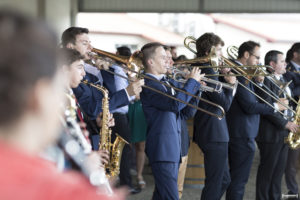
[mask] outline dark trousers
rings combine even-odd
[[[255,150],[255,143],[254,139],[246,138],[230,138],[229,147],[229,165],[231,180],[231,182],[227,190],[226,195],[226,199],[229,200],[242,200],[244,195],[245,187],[245,186],[248,181],[249,175],[250,175],[250,171],[254,156]]]
[[[152,200],[177,200],[179,199],[178,192],[177,181],[178,175],[179,163],[171,162],[153,162],[155,163],[151,163],[151,167],[155,182],[155,188],[153,194]]]
[[[226,190],[230,183],[230,177],[228,165],[228,142],[211,142],[200,147],[204,154],[205,176],[205,185],[202,191],[201,200],[217,200],[221,199],[222,195]]]
[[[120,185],[128,185],[126,186],[132,187],[131,174],[130,176],[131,157],[132,159],[131,152],[131,148],[127,143],[124,147],[122,154],[120,166],[120,172],[119,176],[120,180]],[[116,136],[115,134],[117,133],[119,135],[124,139],[130,143],[130,134],[131,134],[129,126],[128,118],[126,114],[116,113],[114,113],[113,116],[115,120],[115,125],[112,129],[112,141],[114,141]]]
[[[288,151],[288,155],[285,172],[285,178],[287,187],[289,191],[289,193],[293,194],[297,194],[299,193],[298,189],[298,185],[296,180],[297,170],[299,163],[300,149],[292,150],[294,149],[289,149]]]
[[[258,147],[260,152],[260,162],[258,168],[256,182],[256,200],[281,200],[281,183],[285,168],[287,157],[288,150],[288,146],[282,141],[275,143],[267,143],[257,142]]]

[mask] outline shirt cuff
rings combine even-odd
[[[275,106],[274,113],[276,113],[279,109],[279,107],[277,103],[274,103],[274,108]]]
[[[134,100],[135,100],[135,96],[129,96],[128,92],[127,92],[126,88],[124,89],[126,94],[129,101],[130,102]]]

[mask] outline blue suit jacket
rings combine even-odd
[[[296,70],[295,66],[291,63],[290,62],[287,66],[287,69],[291,71],[287,72],[283,75],[286,81],[291,81],[292,79],[292,83],[289,86],[292,91],[293,94],[296,101],[300,100],[299,99],[300,93],[300,73],[296,73],[292,71],[296,71]],[[296,104],[292,103],[292,105],[295,109],[296,108]]]
[[[114,74],[111,73],[104,70],[101,70],[101,74],[103,79],[103,83],[104,87],[108,89],[110,93],[115,93],[116,91],[115,83]],[[109,71],[114,72],[114,68],[111,67],[110,66]]]
[[[97,115],[101,112],[102,112],[102,100],[103,96],[102,92],[93,87],[80,83],[80,84],[77,88],[73,88],[73,91],[82,109],[90,118],[92,120],[96,119]],[[121,90],[119,91],[111,94],[110,92],[109,97],[110,97],[109,101],[109,109],[112,110],[129,104],[129,101],[125,90]],[[95,76],[89,73],[87,73],[84,79],[85,79],[92,83],[98,83],[98,78]]]
[[[194,120],[194,130],[193,141],[197,143],[200,146],[210,142],[228,142],[229,140],[228,130],[226,122],[226,117],[220,120],[217,118],[201,111],[197,111]],[[202,98],[206,99],[220,105],[224,108],[225,112],[230,108],[233,98],[232,94],[232,90],[227,89],[223,89],[221,93],[211,92],[202,92]],[[204,102],[200,101],[198,106],[213,113],[221,114],[221,110]],[[202,70],[203,73],[208,74],[216,74],[212,69],[207,68]],[[207,85],[212,87],[216,85],[208,84]],[[212,79],[218,80],[217,76]]]
[[[261,119],[260,123],[258,136],[256,137],[256,141],[261,142],[272,143],[276,142],[283,141],[282,138],[287,136],[289,132],[285,128],[285,127],[288,122],[281,114],[277,112],[273,112],[272,114],[265,115],[261,115]],[[267,87],[278,96],[279,94],[279,88],[275,86],[272,82],[267,79],[264,80],[265,87]],[[272,104],[275,103],[275,100],[265,93],[261,92],[263,91],[258,91],[259,94],[268,102]],[[280,98],[283,98],[283,95],[281,94]]]
[[[185,156],[188,155],[188,151],[190,144],[190,140],[187,123],[186,120],[187,120],[195,116],[197,110],[196,109],[191,107],[192,106],[187,106],[180,112],[181,124],[181,156]],[[185,85],[182,83],[177,82],[172,79],[170,80],[171,84],[176,87],[181,88]],[[193,105],[197,106],[199,102],[199,100],[195,98],[192,98],[189,103]],[[201,95],[201,91],[200,91],[197,93],[200,98]]]
[[[257,136],[258,132],[260,118],[260,114],[271,114],[275,111],[271,107],[263,103],[259,102],[256,96],[243,87],[239,85],[234,99],[226,117],[229,131],[230,138],[254,138]],[[255,91],[253,84],[250,82],[246,85],[246,79],[242,77],[238,77],[239,82],[248,87],[251,91]]]
[[[143,106],[143,110],[147,121],[147,129],[146,148],[145,150],[151,164],[152,163],[158,161],[180,162],[180,140],[181,124],[180,111],[187,106],[185,104],[181,103],[163,95],[143,87],[141,94],[141,101]],[[190,93],[195,94],[199,91],[200,84],[194,79],[189,79],[182,89]],[[145,85],[166,93],[168,92],[165,87],[161,84],[152,80],[145,79]],[[192,97],[181,92],[179,92],[174,96],[177,98],[184,101],[189,102]]]

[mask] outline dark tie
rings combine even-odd
[[[167,91],[168,94],[175,95],[175,90],[173,88],[169,87],[169,86],[173,86],[169,83],[168,78],[164,77],[161,79],[162,82],[167,84],[168,86],[164,85],[166,87]]]

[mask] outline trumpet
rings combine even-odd
[[[227,89],[232,90],[233,94],[235,93],[238,85],[238,81],[235,82],[235,84],[232,84],[226,83],[212,79],[205,77],[204,76],[201,80],[205,82],[210,83],[215,85],[215,87],[203,86],[201,86],[201,90],[203,91],[214,92],[220,93],[222,90],[222,88],[226,88]],[[173,76],[172,78],[176,81],[183,83],[187,82],[186,81],[186,80],[179,77],[184,77],[184,76],[188,75],[188,72],[186,72],[176,69],[178,68],[173,67],[172,72],[173,70]]]
[[[118,55],[94,48],[94,49],[91,51],[97,54],[97,55],[93,57],[101,56],[105,56],[120,62],[126,64],[127,67],[123,66],[119,66],[122,68],[130,72],[137,74],[137,76],[141,78],[145,78],[159,83],[164,85],[165,87],[169,87],[174,89],[174,90],[188,95],[206,103],[218,108],[221,112],[221,114],[219,115],[201,108],[192,104],[189,103],[176,98],[176,97],[169,95],[154,88],[144,85],[142,87],[146,88],[163,95],[168,97],[174,100],[185,104],[193,108],[218,118],[218,119],[222,119],[225,115],[225,111],[224,111],[223,107],[213,102],[207,100],[198,96],[194,95],[183,90],[172,86],[166,83],[160,81],[154,78],[142,74],[142,69],[144,69],[144,67],[142,63],[142,59],[141,54],[139,51],[133,53],[130,57],[122,56]],[[116,75],[128,80],[129,81],[133,81],[128,78],[119,74],[112,72],[113,71],[102,69],[110,73]]]

